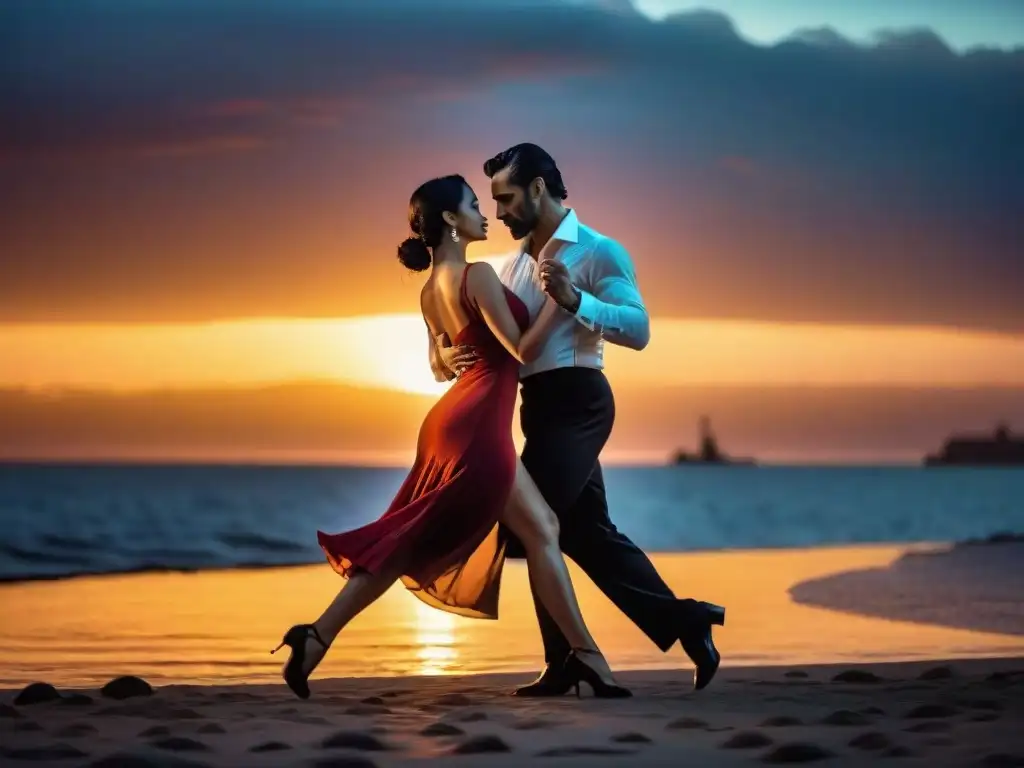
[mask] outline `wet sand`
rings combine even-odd
[[[710,600],[728,606],[728,625],[715,633],[727,667],[929,659],[1024,656],[1024,636],[1015,632],[1024,616],[1024,591],[1005,588],[1021,578],[1024,546],[985,546],[973,563],[1000,562],[1001,569],[978,570],[974,579],[957,558],[931,557],[924,577],[900,565],[907,547],[886,546],[654,555],[656,565],[676,594]],[[37,679],[64,686],[95,687],[120,674],[140,675],[156,685],[176,683],[269,683],[279,680],[280,657],[267,654],[290,624],[313,620],[342,583],[326,564],[305,567],[256,571],[158,573],[1,585],[0,688],[17,688]],[[431,609],[397,587],[345,629],[317,673],[325,678],[514,672],[529,676],[540,667],[541,645],[523,563],[510,561],[505,572],[498,622],[463,619]],[[590,627],[615,669],[687,669],[688,663],[678,646],[664,655],[575,568],[572,575]],[[859,587],[865,572],[874,574],[868,589]],[[943,546],[918,546],[911,551],[943,551]]]
[[[655,556],[656,564],[674,589],[728,605],[727,626],[714,631],[726,662],[709,689],[695,694],[689,665],[679,648],[662,655],[577,572],[573,573],[586,616],[621,679],[636,695],[620,702],[584,699],[522,700],[506,695],[539,667],[540,646],[523,567],[513,562],[506,576],[499,622],[470,621],[426,609],[398,588],[346,629],[315,677],[311,701],[296,700],[279,682],[280,657],[267,654],[289,623],[311,619],[340,584],[327,565],[268,571],[146,574],[0,586],[4,620],[0,633],[0,759],[5,765],[144,766],[398,766],[440,758],[455,765],[516,766],[527,764],[711,766],[821,762],[831,765],[869,765],[896,758],[911,766],[1024,766],[1024,648],[1020,542],[977,546],[861,547]]]

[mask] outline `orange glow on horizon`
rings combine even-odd
[[[246,387],[299,380],[324,380],[365,388],[437,396],[449,385],[434,382],[426,360],[427,338],[422,318],[412,313],[321,320],[267,318],[195,324],[122,325],[0,324],[0,387],[38,389],[80,388],[124,392],[167,388]],[[607,369],[616,386],[641,388],[691,385],[944,386],[1024,386],[1024,337],[926,328],[654,319],[651,345],[641,353],[606,345]]]

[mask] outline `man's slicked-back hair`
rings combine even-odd
[[[531,143],[520,143],[496,155],[484,163],[484,173],[489,178],[493,178],[499,171],[509,168],[509,182],[525,190],[534,179],[539,177],[544,180],[548,193],[558,200],[565,200],[568,195],[559,170],[554,160],[543,148]]]

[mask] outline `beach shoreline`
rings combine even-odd
[[[530,680],[540,667],[541,648],[524,564],[512,561],[506,568],[499,621],[473,621],[431,609],[397,586],[345,629],[311,680],[312,699],[298,701],[281,682],[282,654],[269,655],[289,624],[313,618],[341,584],[327,565],[239,571],[158,572],[0,585],[5,620],[0,634],[0,758],[6,766],[53,764],[97,768],[190,768],[292,766],[364,768],[413,765],[434,760],[490,768],[556,761],[577,766],[730,766],[816,762],[843,767],[902,757],[911,766],[1024,766],[1024,607],[1021,568],[1024,543],[1012,539],[985,543],[848,546],[652,555],[656,566],[677,594],[703,597],[728,606],[727,625],[713,630],[724,664],[709,689],[692,691],[692,666],[678,646],[663,655],[574,567],[570,567],[585,617],[621,682],[635,692],[630,700],[595,701],[584,684],[584,698],[522,699],[507,695],[514,686]]]
[[[0,587],[38,582],[69,582],[79,580],[116,579],[126,577],[166,574],[208,574],[278,570],[301,569],[320,565],[326,561],[319,556],[315,559],[308,558],[292,561],[268,562],[243,562],[235,564],[190,566],[146,565],[115,570],[82,570],[69,573],[29,573],[10,575],[0,575]],[[943,550],[955,546],[999,543],[1004,538],[1015,543],[1024,542],[1024,534],[1001,533],[984,539],[950,542],[939,540],[888,541],[870,542],[834,542],[818,543],[807,547],[786,545],[754,547],[748,546],[695,548],[683,550],[644,550],[651,557],[690,555],[739,554],[747,552],[775,552],[815,550],[843,550],[853,548],[900,548],[908,552]],[[524,558],[508,558],[508,563],[525,562]]]
[[[728,606],[727,626],[714,631],[726,667],[1024,656],[1024,577],[1015,563],[1024,561],[1024,543],[1013,541],[1000,544],[825,547],[651,555],[656,567],[678,596],[694,596]],[[95,687],[120,674],[140,675],[155,685],[260,683],[278,681],[280,658],[269,654],[289,625],[314,619],[343,583],[326,564],[272,569],[145,573],[1,584],[0,598],[6,620],[0,627],[0,644],[9,651],[0,658],[0,688],[15,688],[37,679],[68,687]],[[541,646],[524,563],[512,560],[505,568],[498,621],[464,619],[430,608],[397,585],[344,630],[317,673],[328,678],[499,673],[534,674],[541,665]],[[683,669],[689,664],[679,646],[663,654],[575,566],[569,566],[587,623],[615,670]]]

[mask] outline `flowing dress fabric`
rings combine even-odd
[[[499,342],[467,295],[466,280],[471,265],[467,265],[461,278],[460,299],[470,320],[451,342],[475,346],[480,359],[460,377],[429,411],[420,429],[414,465],[388,509],[379,519],[355,530],[337,534],[318,533],[318,540],[334,570],[346,577],[361,570],[373,573],[388,569],[391,562],[404,562],[401,580],[419,599],[434,607],[468,617],[497,619],[501,573],[505,558],[505,541],[497,523],[513,486],[518,458],[511,435],[520,364]],[[520,299],[505,288],[508,305],[521,331],[529,325],[529,311]]]

